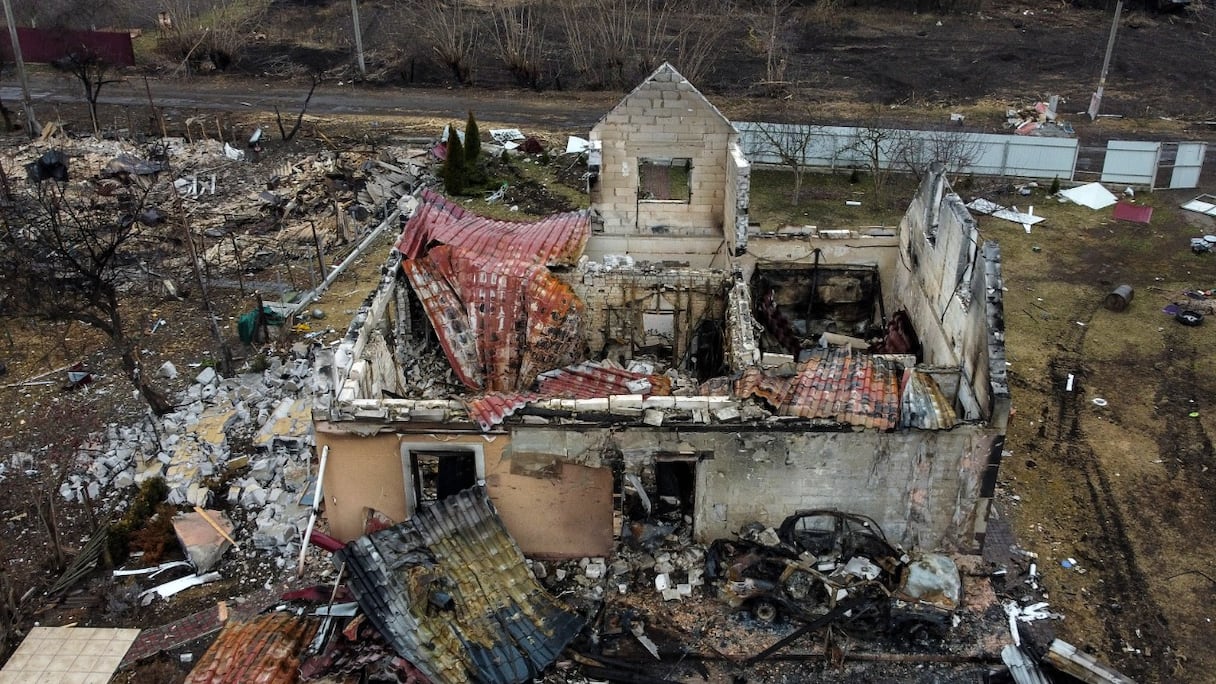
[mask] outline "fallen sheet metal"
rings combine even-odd
[[[1191,200],[1180,205],[1182,209],[1211,216],[1216,217],[1216,195],[1202,194]]]
[[[142,605],[149,605],[154,597],[168,598],[187,589],[218,580],[222,577],[218,571],[204,574],[187,576],[157,586],[144,591],[139,596]]]
[[[1056,638],[1050,646],[1044,660],[1057,669],[1083,682],[1092,682],[1096,684],[1134,684],[1133,680],[1101,663],[1089,655],[1081,652],[1073,645]]]
[[[1050,681],[1043,672],[1036,661],[1018,646],[1011,644],[1006,644],[1001,651],[1002,660],[1008,669],[1011,676],[1016,684],[1050,684]]]
[[[314,618],[299,616],[286,612],[274,612],[246,622],[228,622],[185,680],[187,684],[242,684],[248,682],[268,684],[293,684],[298,681],[300,654],[316,632],[321,621]]]
[[[423,202],[405,226],[397,247],[404,257],[401,266],[427,314],[457,377],[468,387],[493,392],[522,391],[532,384],[539,373],[567,365],[581,357],[584,340],[581,330],[584,305],[570,286],[556,278],[547,267],[551,265],[574,265],[582,253],[591,229],[587,211],[560,213],[532,223],[499,221],[478,216],[437,194],[424,191]]]
[[[1117,200],[1116,196],[1099,183],[1095,182],[1060,191],[1059,195],[1074,203],[1096,210],[1102,209],[1115,204]]]
[[[477,681],[487,684],[521,684],[530,680],[551,664],[585,624],[582,618],[544,591],[527,568],[524,557],[481,488],[471,488],[434,504],[420,508],[409,521],[355,540],[334,554],[333,562],[350,574],[350,587],[364,613],[400,656],[411,663],[432,681],[453,684]]]
[[[566,152],[567,154],[576,153],[582,153],[587,151],[590,147],[590,141],[586,139],[575,136],[570,136],[567,141]]]
[[[492,392],[465,399],[466,409],[483,430],[488,431],[528,403],[545,399],[587,399],[629,394],[656,395],[670,395],[670,380],[663,375],[650,375],[609,367],[601,362],[586,361],[542,373],[537,378],[538,389],[534,392]]]
[[[1144,224],[1150,224],[1153,212],[1153,208],[1148,206],[1139,205],[1121,201],[1116,204],[1113,213],[1115,219]]]
[[[112,574],[115,577],[146,575],[153,577],[162,572],[178,567],[191,567],[190,562],[182,560],[183,561],[171,561],[155,566],[144,568],[114,570]]]
[[[1034,215],[1033,207],[1026,213],[1018,211],[1016,206],[1010,209],[981,197],[966,205],[969,210],[1022,225],[1029,234],[1030,227],[1045,220],[1045,217]]]

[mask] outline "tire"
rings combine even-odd
[[[1177,313],[1175,317],[1176,321],[1185,326],[1194,327],[1201,325],[1203,321],[1203,314],[1199,312],[1191,310],[1184,310]]]
[[[756,599],[751,605],[749,609],[755,619],[760,622],[767,624],[772,624],[778,619],[780,612],[777,604],[767,599]]]

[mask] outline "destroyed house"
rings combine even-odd
[[[731,536],[752,520],[774,525],[799,509],[840,509],[874,518],[894,543],[929,548],[975,550],[982,543],[1009,411],[1004,362],[999,249],[979,240],[975,223],[940,171],[927,174],[897,230],[789,229],[770,234],[747,230],[749,167],[729,121],[669,65],[663,65],[593,128],[588,158],[591,210],[558,214],[528,224],[480,218],[438,194],[423,192],[387,262],[380,284],[365,302],[342,342],[321,359],[323,392],[313,410],[318,446],[328,448],[324,502],[332,534],[349,541],[374,522],[409,520],[420,508],[481,484],[519,547],[530,557],[608,556],[621,529],[660,510],[682,513],[700,542]]]

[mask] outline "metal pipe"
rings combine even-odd
[[[336,267],[332,267],[325,279],[313,291],[302,297],[290,312],[288,318],[295,315],[317,299],[342,273],[346,268],[364,253],[367,249],[383,232],[386,228],[396,223],[402,212],[397,208],[380,224]]]
[[[297,573],[298,578],[303,576],[307,552],[321,501],[323,478],[327,462],[329,446],[325,445],[322,450],[316,481],[312,504],[312,508],[306,528],[302,538]]]

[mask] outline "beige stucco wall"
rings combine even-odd
[[[573,557],[610,555],[613,541],[612,474],[609,469],[559,463],[551,474],[535,475],[513,466],[507,436],[470,434],[407,434],[385,433],[366,437],[342,432],[340,426],[318,422],[316,435],[318,448],[329,447],[328,462],[324,479],[325,516],[330,534],[346,542],[361,535],[365,508],[374,508],[396,522],[408,518],[410,484],[403,463],[402,445],[422,444],[440,448],[466,447],[481,451],[484,459],[487,493],[504,520],[504,524],[526,554],[537,557]]]
[[[398,436],[391,433],[365,437],[339,432],[327,431],[321,422],[316,427],[317,449],[329,447],[323,486],[325,514],[330,534],[345,542],[362,535],[364,508],[374,508],[396,522],[406,519],[406,493]]]

